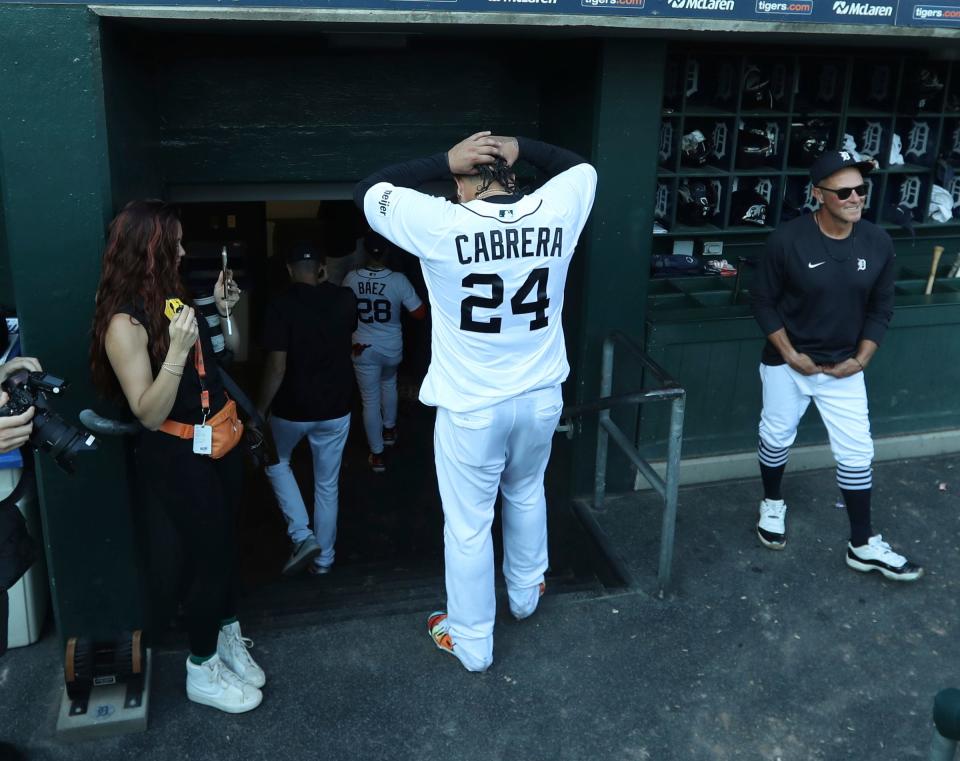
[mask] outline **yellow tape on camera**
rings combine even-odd
[[[166,300],[164,312],[168,319],[172,321],[178,313],[182,311],[185,307],[184,303],[179,298],[170,298]]]

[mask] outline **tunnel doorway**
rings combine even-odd
[[[443,603],[443,519],[433,462],[433,410],[416,399],[430,357],[429,312],[425,323],[404,317],[404,359],[399,369],[399,443],[387,451],[386,472],[378,475],[369,468],[359,395],[354,387],[350,429],[341,467],[339,516],[334,571],[328,575],[284,577],[280,572],[291,551],[284,520],[265,474],[248,466],[245,471],[244,500],[238,507],[239,547],[245,621],[271,626],[292,626],[355,616],[431,609]],[[265,355],[260,338],[267,303],[289,285],[283,258],[286,247],[303,238],[315,242],[326,255],[325,277],[336,283],[365,260],[357,247],[367,226],[351,200],[337,188],[317,193],[322,198],[218,200],[179,200],[187,255],[182,269],[186,283],[199,296],[215,281],[222,248],[227,247],[230,264],[246,296],[233,321],[244,337],[236,356],[227,360],[227,369],[253,400],[259,393]],[[547,478],[552,566],[547,576],[552,590],[599,590],[617,580],[570,510],[568,489],[569,455],[564,437],[557,436]],[[306,440],[296,447],[291,463],[310,514],[313,490],[312,461]],[[417,258],[397,251],[387,264],[407,275],[425,304],[430,304]],[[499,566],[501,556],[498,519],[494,526]]]

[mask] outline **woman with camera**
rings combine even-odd
[[[97,385],[109,395],[122,396],[144,428],[136,447],[138,475],[142,485],[159,499],[180,538],[192,577],[184,602],[191,653],[186,662],[186,691],[189,699],[233,714],[251,710],[260,704],[265,675],[247,651],[252,642],[242,637],[236,617],[235,507],[240,497],[242,470],[241,455],[236,446],[242,432],[234,402],[225,395],[205,319],[199,319],[177,270],[183,256],[182,229],[175,209],[161,201],[131,201],[111,223],[97,292],[91,351],[92,374]],[[227,317],[241,295],[229,269],[222,271],[213,291],[219,315]],[[238,339],[236,327],[225,339],[235,346]]]

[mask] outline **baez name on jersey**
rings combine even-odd
[[[509,227],[503,230],[497,229],[475,232],[472,238],[464,233],[455,238],[458,259],[462,265],[516,258],[541,257],[559,257],[562,253],[562,228],[541,227],[537,228],[527,227],[518,229]]]
[[[358,280],[356,284],[357,285],[358,293],[362,295],[384,295],[384,283],[380,282],[374,282],[363,280]]]

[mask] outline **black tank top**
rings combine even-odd
[[[199,424],[203,418],[200,398],[201,390],[200,378],[195,366],[194,357],[195,349],[192,348],[188,355],[180,381],[175,402],[167,418],[180,422],[191,424]],[[216,414],[226,403],[226,397],[219,369],[211,342],[210,333],[205,319],[200,316],[197,320],[206,376],[205,384],[210,396],[210,415]],[[129,305],[120,308],[119,313],[130,315],[142,325],[148,334],[148,342],[153,340],[141,306]]]

